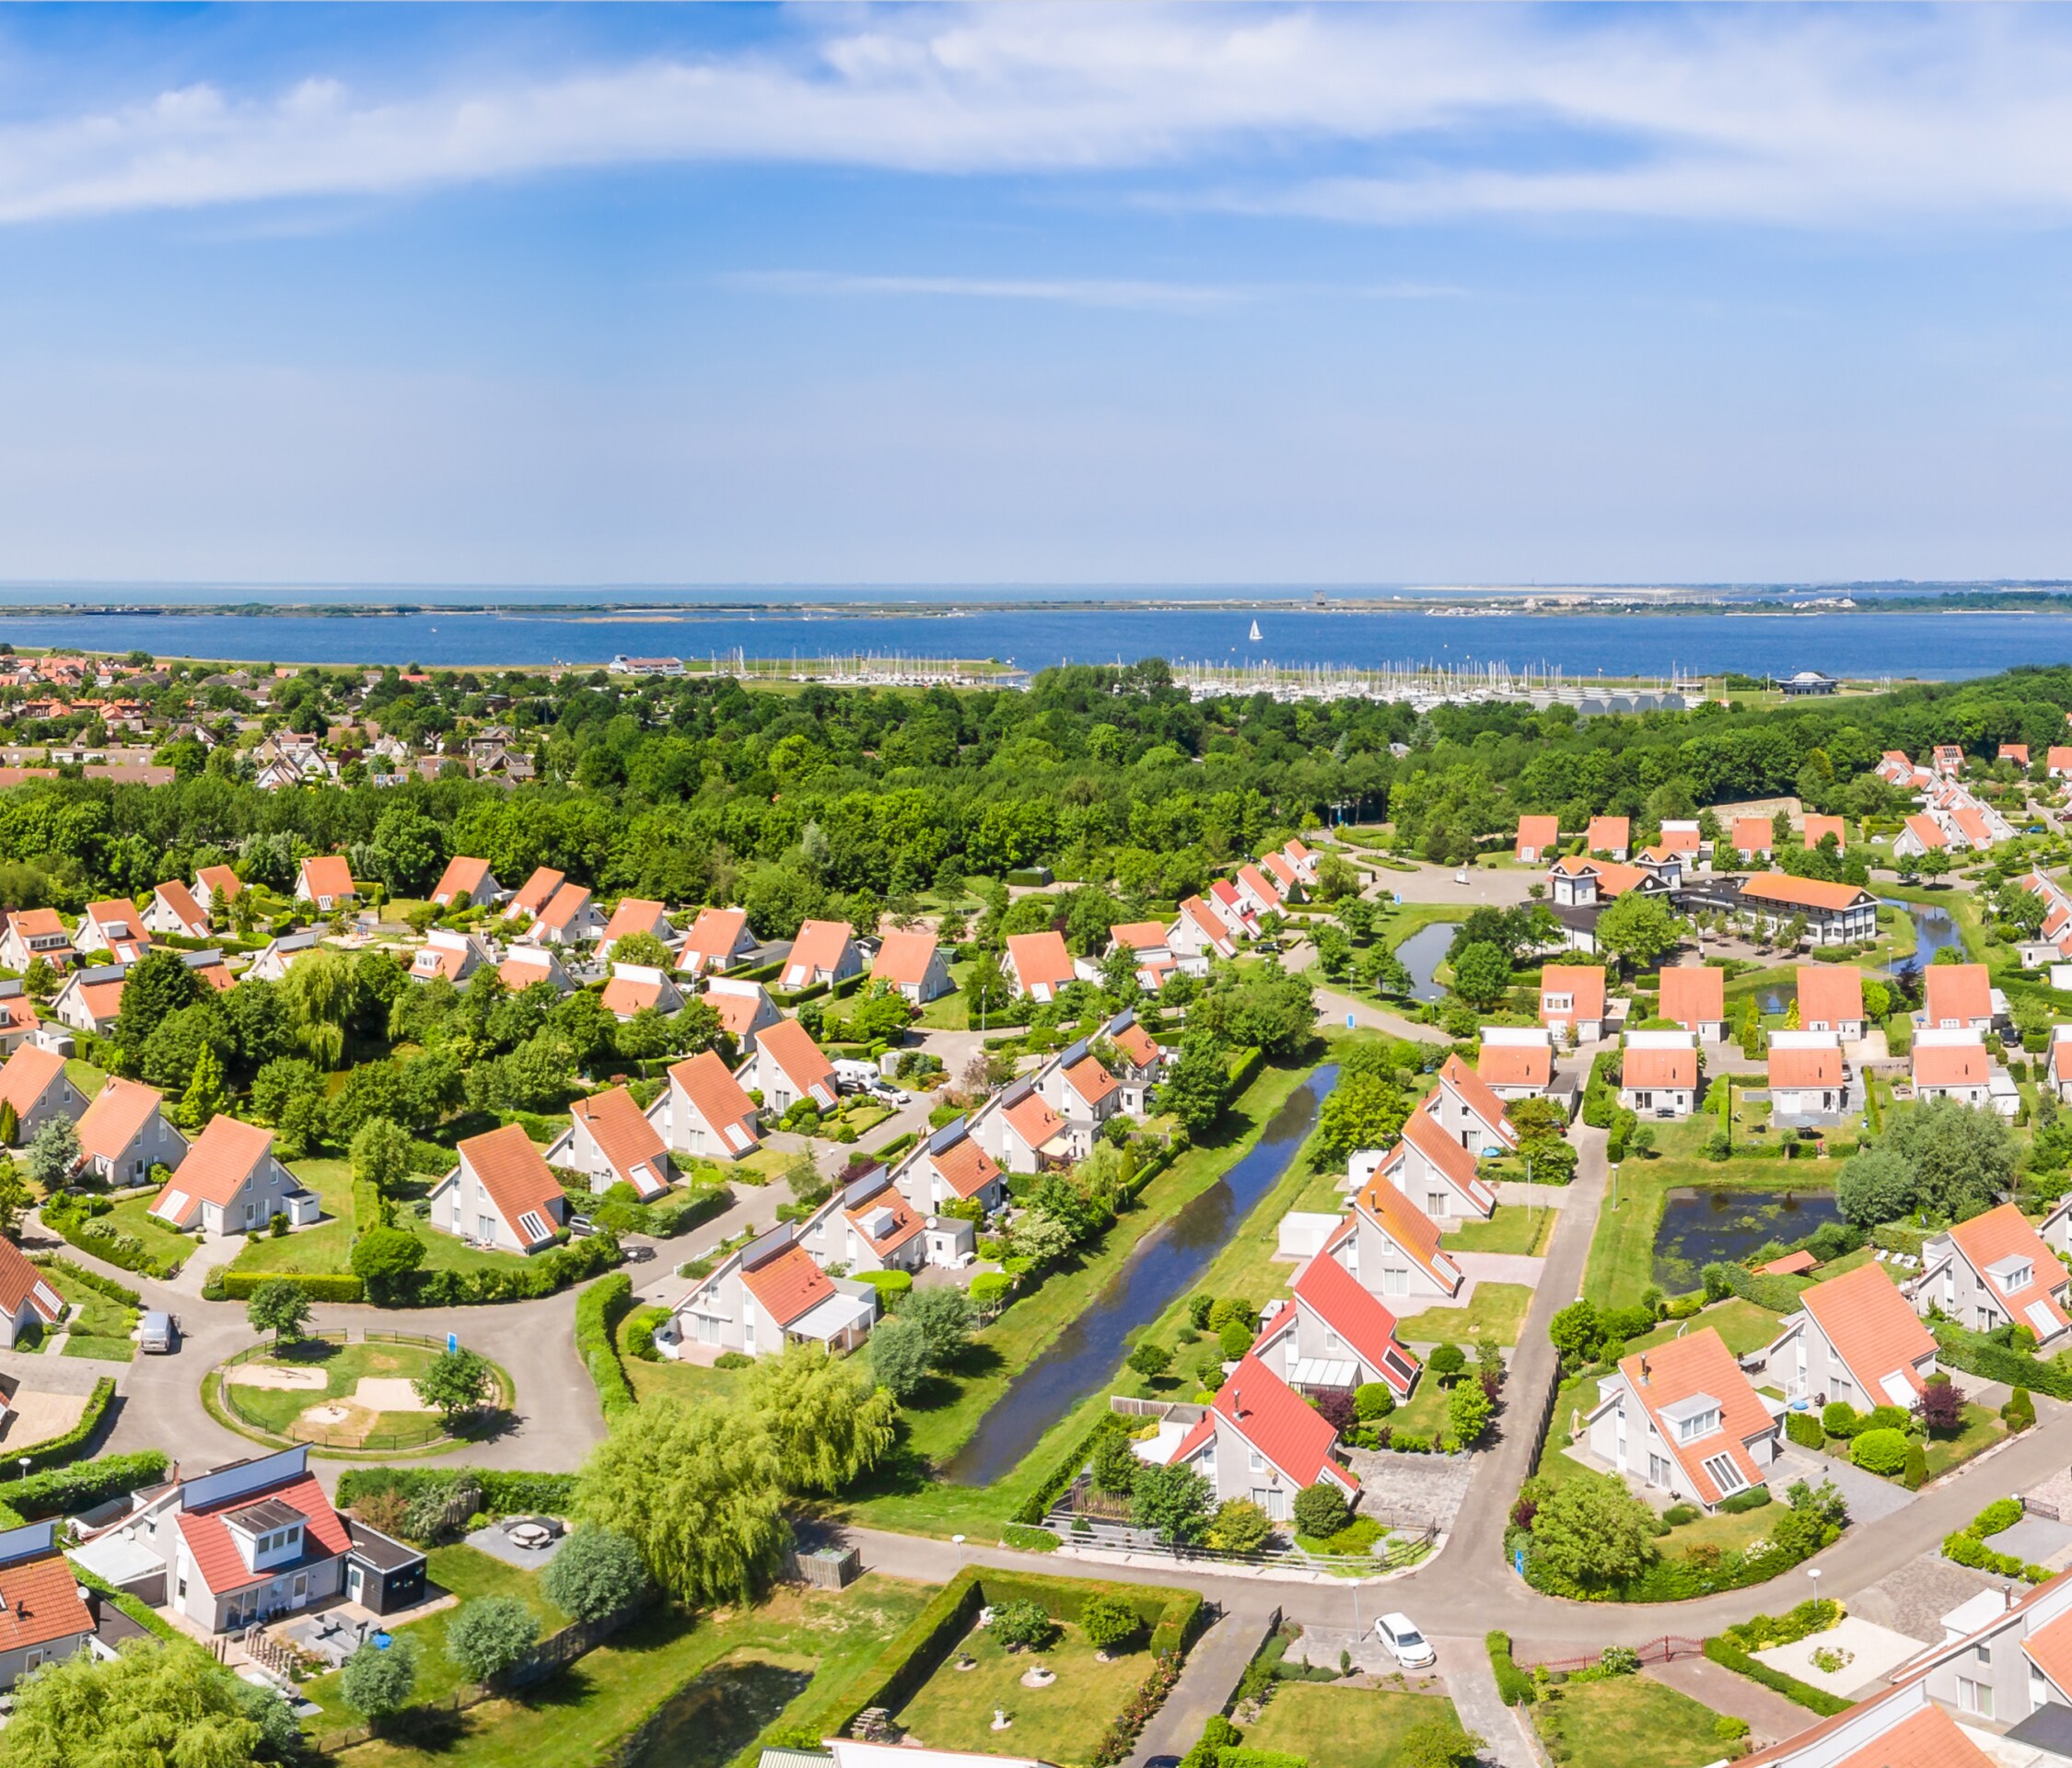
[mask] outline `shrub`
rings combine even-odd
[[[1982,1539],[2002,1532],[2021,1519],[2026,1511],[2020,1500],[2008,1496],[1991,1501],[1969,1524],[1967,1531]]]
[[[576,1621],[594,1621],[631,1606],[646,1593],[649,1583],[637,1550],[627,1537],[605,1527],[591,1526],[578,1530],[565,1541],[541,1576],[541,1587],[548,1599]]]
[[[31,1473],[76,1460],[96,1436],[114,1399],[115,1384],[111,1378],[104,1377],[97,1379],[81,1417],[70,1429],[43,1442],[10,1448],[0,1458],[0,1467],[16,1468],[24,1458],[31,1461]]]
[[[1216,1332],[1219,1346],[1227,1361],[1243,1357],[1252,1344],[1253,1332],[1240,1320],[1233,1319],[1226,1321]]]
[[[1825,1434],[1821,1424],[1815,1420],[1810,1413],[1793,1411],[1786,1414],[1786,1432],[1789,1440],[1796,1445],[1817,1449],[1822,1447]]]
[[[1925,1450],[1919,1443],[1910,1439],[1907,1446],[1905,1463],[1901,1477],[1903,1484],[1910,1491],[1917,1491],[1926,1482],[1928,1471]]]
[[[632,1278],[617,1272],[587,1290],[576,1303],[574,1336],[575,1345],[597,1390],[601,1408],[608,1416],[632,1407],[636,1402],[612,1342],[612,1329],[632,1306]]]
[[[1365,1383],[1356,1390],[1354,1397],[1356,1419],[1364,1424],[1388,1417],[1395,1410],[1396,1401],[1392,1389],[1385,1382]]]
[[[446,1656],[478,1682],[487,1682],[525,1658],[538,1637],[538,1623],[530,1608],[520,1598],[490,1594],[463,1602],[448,1621],[446,1632]]]
[[[343,1665],[341,1687],[346,1702],[360,1712],[378,1730],[382,1720],[406,1704],[416,1683],[415,1644],[405,1634],[397,1634],[386,1649],[377,1649],[371,1641],[359,1646]]]
[[[1727,1514],[1740,1514],[1766,1506],[1774,1500],[1767,1485],[1752,1486],[1722,1501],[1717,1508]]]
[[[1273,1532],[1273,1525],[1264,1509],[1246,1499],[1232,1498],[1223,1501],[1211,1518],[1208,1539],[1211,1545],[1228,1552],[1251,1553],[1262,1549]]]
[[[1459,1345],[1451,1343],[1443,1343],[1435,1347],[1426,1362],[1427,1371],[1443,1385],[1461,1375],[1466,1366],[1465,1354]]]
[[[878,1298],[883,1312],[895,1313],[900,1303],[914,1288],[912,1274],[904,1271],[889,1270],[857,1274],[857,1280],[867,1283],[878,1291]]]
[[[366,1298],[365,1285],[359,1277],[344,1274],[297,1274],[294,1280],[312,1302],[360,1302]],[[219,1299],[248,1300],[262,1284],[276,1277],[279,1274],[226,1269],[221,1274]]]
[[[754,1359],[744,1353],[728,1350],[721,1353],[714,1358],[714,1367],[720,1369],[734,1370],[751,1367]]]
[[[1838,1400],[1829,1402],[1822,1411],[1822,1423],[1827,1435],[1839,1439],[1847,1440],[1854,1437],[1863,1426],[1863,1420],[1846,1402]]]
[[[1048,1645],[1055,1634],[1055,1623],[1042,1603],[1025,1599],[1017,1599],[995,1606],[991,1629],[1003,1645],[1038,1650]]]
[[[0,1506],[24,1520],[72,1514],[161,1481],[168,1468],[168,1457],[158,1449],[109,1456],[32,1472],[29,1477],[0,1483]],[[104,1378],[96,1388],[103,1386],[113,1387]]]
[[[1047,1528],[1011,1522],[1004,1526],[1001,1539],[1004,1546],[1022,1551],[1042,1553],[1053,1552],[1062,1544],[1060,1536]]]
[[[980,1274],[972,1278],[967,1292],[973,1306],[981,1309],[989,1309],[1006,1299],[1011,1286],[1010,1279],[1002,1272],[988,1272]]]
[[[2010,1432],[2019,1432],[2034,1425],[2036,1415],[2033,1402],[2028,1388],[2017,1386],[2000,1411],[2004,1424]]]
[[[1344,1491],[1335,1483],[1321,1480],[1298,1491],[1293,1503],[1293,1518],[1298,1530],[1303,1535],[1320,1539],[1337,1535],[1347,1524],[1349,1513]]]
[[[1697,1520],[1701,1512],[1689,1504],[1678,1504],[1671,1506],[1662,1514],[1662,1520],[1672,1527],[1685,1526]]]
[[[1530,1705],[1534,1703],[1535,1693],[1532,1679],[1519,1669],[1513,1658],[1509,1634],[1500,1631],[1492,1631],[1485,1635],[1485,1644],[1501,1698],[1507,1706]]]
[[[1875,1408],[1868,1413],[1865,1423],[1865,1428],[1905,1431],[1913,1418],[1910,1409],[1884,1403]]]
[[[1731,1742],[1746,1739],[1750,1732],[1750,1725],[1746,1719],[1732,1715],[1720,1715],[1716,1717],[1713,1727],[1713,1736],[1718,1740]]]
[[[1089,1596],[1082,1604],[1078,1619],[1080,1626],[1089,1643],[1099,1649],[1107,1649],[1132,1638],[1143,1630],[1143,1619],[1133,1605],[1121,1597],[1101,1593]]]
[[[1866,1429],[1853,1440],[1850,1460],[1857,1466],[1873,1473],[1888,1477],[1899,1474],[1905,1466],[1908,1443],[1903,1433],[1892,1428]]]
[[[1852,1703],[1775,1669],[1754,1658],[1749,1652],[1722,1635],[1705,1639],[1703,1649],[1707,1658],[1825,1717],[1847,1711]]]

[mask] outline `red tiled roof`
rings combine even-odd
[[[2030,748],[2025,744],[2003,743],[1999,745],[1997,759],[2012,761],[2024,767],[2030,764]]]
[[[1623,1053],[1621,1086],[1624,1090],[1642,1088],[1694,1088],[1697,1082],[1697,1053],[1694,1048],[1627,1048]]]
[[[226,866],[201,868],[196,875],[197,882],[207,885],[213,899],[220,898],[227,901],[240,892],[244,887],[231,867]]]
[[[514,1123],[460,1142],[456,1148],[466,1167],[481,1181],[495,1208],[516,1238],[528,1247],[552,1237],[565,1196],[548,1164],[519,1124]],[[539,1214],[548,1233],[531,1238],[520,1225],[520,1216],[528,1211]]]
[[[1862,971],[1854,965],[1804,965],[1797,971],[1797,993],[1800,1025],[1811,1029],[1821,1026],[1831,1028],[1845,1022],[1861,1021],[1864,1018]]]
[[[1982,812],[1971,806],[1960,806],[1953,811],[1953,819],[1970,844],[1976,847],[1992,845],[1992,832]]]
[[[2059,746],[2050,746],[2046,752],[2046,768],[2052,772],[2072,770],[2072,747]]]
[[[1062,936],[1055,929],[1009,936],[1007,941],[1010,965],[1020,988],[1027,993],[1042,983],[1060,988],[1075,979],[1073,960]]]
[[[589,903],[591,893],[586,887],[565,882],[555,892],[553,897],[538,916],[539,925],[549,928],[561,929],[571,925]]]
[[[716,1053],[707,1050],[672,1065],[669,1072],[672,1081],[682,1089],[693,1108],[728,1147],[735,1153],[748,1152],[760,1143],[754,1122],[755,1106]],[[738,1142],[727,1133],[732,1125],[742,1138]]]
[[[1292,1294],[1356,1352],[1369,1367],[1379,1371],[1401,1392],[1407,1392],[1420,1366],[1414,1355],[1397,1340],[1397,1318],[1328,1253],[1320,1252],[1306,1264],[1292,1285]]]
[[[1044,1100],[1039,1093],[1033,1090],[1002,1111],[1003,1120],[1028,1146],[1039,1150],[1065,1130],[1065,1122]]]
[[[1804,817],[1802,834],[1804,846],[1809,850],[1816,848],[1829,833],[1834,836],[1839,849],[1846,849],[1847,838],[1845,819],[1838,816],[1826,816],[1809,813]]]
[[[190,1219],[193,1204],[206,1202],[227,1208],[257,1165],[271,1152],[274,1131],[244,1122],[226,1113],[218,1113],[202,1131],[178,1169],[150,1208],[157,1214],[175,1192],[185,1194],[191,1207],[179,1219]]]
[[[741,1275],[743,1285],[780,1328],[789,1325],[815,1306],[836,1293],[831,1279],[815,1264],[803,1248],[793,1242],[751,1269],[744,1265]]]
[[[62,1299],[14,1241],[0,1238],[0,1316],[16,1317],[26,1300],[46,1323],[55,1323],[63,1309]]]
[[[1773,821],[1767,817],[1740,817],[1734,820],[1731,834],[1731,843],[1736,851],[1746,853],[1768,852],[1773,846],[1775,841]]]
[[[1871,1742],[1833,1764],[1833,1768],[1994,1768],[1994,1759],[1970,1739],[1946,1710],[1926,1704],[1888,1729]],[[2043,1634],[2053,1630],[2047,1626],[2025,1641],[2025,1648],[2032,1650]]]
[[[885,1186],[857,1206],[844,1208],[844,1220],[881,1256],[890,1253],[922,1231],[925,1223],[889,1181]],[[882,1211],[891,1211],[892,1220],[881,1234],[873,1234],[866,1225]]]
[[[452,947],[427,945],[419,948],[413,958],[410,967],[412,975],[427,980],[436,977],[443,977],[450,981],[458,981],[467,958],[466,949]]]
[[[1569,1018],[1585,1020],[1602,1020],[1605,1004],[1605,975],[1601,967],[1549,965],[1542,968],[1541,990],[1542,1019],[1547,1012],[1545,1003],[1550,995],[1568,994],[1575,999]]]
[[[1932,817],[1925,813],[1918,813],[1905,818],[1905,827],[1912,832],[1924,848],[1931,850],[1943,847],[1947,844],[1947,839],[1940,827]]]
[[[537,867],[514,897],[509,908],[519,909],[537,916],[553,898],[565,880],[565,874],[544,867]]]
[[[1180,915],[1193,923],[1212,948],[1227,956],[1235,949],[1228,929],[1200,895],[1182,900],[1179,909]]]
[[[470,899],[489,875],[489,863],[483,859],[458,855],[449,859],[432,894],[431,900],[436,902],[450,899]]]
[[[80,1118],[76,1126],[83,1157],[115,1159],[128,1147],[163,1101],[161,1092],[142,1083],[119,1077],[111,1077]]]
[[[1480,1211],[1491,1193],[1478,1180],[1476,1157],[1443,1130],[1427,1111],[1413,1111],[1404,1124],[1402,1140],[1382,1165],[1382,1172],[1393,1171],[1403,1163],[1404,1148],[1414,1148],[1430,1167],[1434,1169]]]
[[[1211,1438],[1219,1425],[1228,1426],[1298,1488],[1328,1477],[1349,1493],[1358,1491],[1358,1481],[1332,1456],[1337,1435],[1329,1423],[1250,1353],[1240,1362],[1217,1394],[1209,1411],[1193,1427],[1176,1450],[1175,1460],[1191,1456]]]
[[[613,975],[605,984],[600,994],[601,1005],[616,1017],[629,1017],[646,1007],[658,1007],[663,993],[663,978],[646,979],[622,974],[615,970]]]
[[[1914,1365],[1916,1358],[1935,1352],[1935,1340],[1880,1264],[1873,1262],[1807,1288],[1798,1299],[1872,1405],[1889,1402],[1883,1384],[1885,1378],[1897,1372],[1917,1394],[1924,1384]]]
[[[2020,1255],[2031,1261],[2032,1281],[2026,1288],[2008,1294],[1988,1281],[1989,1291],[2002,1297],[2012,1319],[2047,1337],[2027,1310],[2040,1302],[2059,1328],[2067,1319],[2052,1292],[2066,1281],[2066,1268],[2012,1202],[1948,1228],[1950,1238],[1984,1281],[1988,1267],[2009,1256]]]
[[[734,1038],[738,1045],[746,1043],[762,1009],[762,997],[759,993],[737,994],[730,992],[721,993],[709,992],[701,998],[720,1017],[724,1029]]]
[[[1514,852],[1530,848],[1536,854],[1541,854],[1559,841],[1558,818],[1551,815],[1529,815],[1519,817]]]
[[[1292,863],[1282,854],[1277,851],[1262,856],[1258,865],[1271,878],[1279,892],[1284,895],[1292,894],[1293,888],[1299,882],[1299,878]]]
[[[281,1486],[246,1494],[204,1508],[181,1512],[176,1520],[204,1586],[218,1596],[278,1576],[278,1566],[257,1572],[248,1571],[225,1518],[264,1497],[282,1504],[305,1517],[305,1558],[300,1564],[347,1552],[350,1541],[344,1525],[313,1475],[305,1475]]]
[[[832,1066],[809,1033],[796,1019],[782,1018],[759,1034],[758,1057],[766,1056],[777,1065],[801,1099],[814,1097],[816,1088],[826,1095],[822,1108],[832,1106],[839,1091]]]
[[[588,1131],[619,1179],[633,1185],[646,1199],[668,1189],[665,1144],[623,1086],[575,1099],[569,1108],[571,1118]],[[646,1181],[634,1173],[635,1167],[646,1168]]]
[[[329,896],[335,899],[355,894],[355,889],[348,860],[342,855],[321,855],[304,858],[300,864],[301,876],[312,897]]]
[[[1798,1089],[1837,1088],[1843,1084],[1843,1061],[1838,1046],[1771,1049],[1767,1057],[1767,1080],[1771,1088]]]
[[[1858,886],[1795,877],[1780,873],[1766,873],[1749,878],[1741,889],[1742,899],[1838,912],[1870,899],[1868,891]]]
[[[823,971],[831,973],[837,970],[852,938],[852,929],[847,922],[809,920],[802,924],[786,962],[785,976],[788,984],[799,977],[809,983],[816,972]]]
[[[1111,1042],[1136,1067],[1148,1068],[1159,1059],[1159,1049],[1156,1041],[1141,1024],[1134,1022],[1112,1035]]]
[[[1665,966],[1659,973],[1659,1015],[1693,1029],[1701,1023],[1724,1021],[1723,970],[1705,965]]]
[[[1280,894],[1272,882],[1254,867],[1248,864],[1237,867],[1236,878],[1251,894],[1255,900],[1263,903],[1268,911],[1276,908],[1282,901]]]
[[[119,1017],[123,983],[122,977],[106,982],[87,983],[75,980],[66,985],[67,990],[74,991],[90,1020],[98,1027],[105,1027]]]
[[[664,906],[660,901],[622,897],[606,926],[601,939],[607,943],[637,931],[655,932],[658,923],[667,923]]]
[[[1929,1026],[1939,1026],[1946,1018],[1966,1023],[1991,1017],[1992,1009],[1990,983],[1986,967],[1980,964],[1931,964],[1926,968],[1924,983],[1925,1018]]]
[[[1590,819],[1586,836],[1586,850],[1593,852],[1622,850],[1630,846],[1630,819],[1624,817],[1597,816]]]
[[[927,970],[938,944],[936,934],[919,931],[902,931],[885,934],[871,968],[871,978],[900,986],[920,986],[925,980]]]
[[[1772,1428],[1769,1413],[1716,1330],[1706,1327],[1622,1360],[1619,1368],[1637,1400],[1655,1420],[1656,1427],[1669,1452],[1676,1456],[1694,1487],[1707,1503],[1717,1503],[1724,1493],[1705,1468],[1705,1460],[1729,1453],[1746,1485],[1761,1484],[1765,1477],[1746,1448],[1746,1440]],[[1704,1393],[1719,1404],[1720,1429],[1693,1442],[1680,1442],[1674,1425],[1660,1416],[1662,1409]]]
[[[1530,1087],[1542,1090],[1551,1083],[1553,1069],[1553,1052],[1550,1044],[1506,1043],[1492,1044],[1484,1042],[1479,1054],[1476,1072],[1479,1078],[1490,1086]]]
[[[12,911],[6,918],[17,937],[25,942],[35,937],[62,936],[66,933],[62,920],[53,908]]]
[[[1092,1110],[1119,1089],[1119,1085],[1102,1064],[1089,1054],[1062,1073],[1066,1085]]]
[[[2023,1648],[2028,1657],[2061,1692],[2072,1693],[2072,1611],[2066,1611],[2023,1638]]]
[[[553,981],[555,974],[554,963],[550,954],[542,950],[519,947],[513,948],[498,969],[498,976],[507,989],[517,993],[541,981]]]
[[[0,1653],[14,1652],[95,1633],[95,1622],[80,1597],[77,1575],[62,1553],[54,1553],[0,1567]]]
[[[50,1087],[64,1074],[64,1058],[52,1052],[27,1042],[18,1046],[0,1069],[0,1100],[12,1105],[18,1118],[24,1118]]]
[[[23,994],[13,995],[0,998],[0,1027],[12,1030],[32,1030],[42,1024],[32,998]]]
[[[1694,829],[1670,831],[1666,829],[1661,832],[1658,844],[1661,850],[1676,854],[1695,853],[1704,845],[1699,832]]]
[[[1983,1043],[1926,1044],[1916,1041],[1912,1051],[1912,1077],[1917,1086],[1944,1087],[1985,1085],[1990,1076],[1991,1060]]]
[[[932,1168],[960,1199],[969,1199],[1000,1177],[1000,1169],[975,1140],[967,1134],[942,1151],[928,1157]]]
[[[684,939],[683,949],[687,955],[716,960],[728,960],[733,956],[746,928],[746,911],[739,908],[708,908],[699,913]]]

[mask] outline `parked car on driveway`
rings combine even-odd
[[[1374,1623],[1377,1637],[1400,1666],[1406,1669],[1427,1668],[1436,1663],[1436,1651],[1407,1615],[1395,1611],[1381,1616]]]

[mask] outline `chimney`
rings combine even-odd
[[[1647,1354],[1643,1353],[1640,1363],[1640,1372],[1642,1382],[1647,1383],[1650,1378],[1649,1363]]]
[[[1232,1406],[1233,1415],[1243,1416],[1243,1409],[1241,1402],[1241,1390],[1233,1386],[1232,1392]]]

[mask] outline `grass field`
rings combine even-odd
[[[351,1400],[362,1378],[408,1378],[420,1375],[438,1353],[427,1345],[382,1342],[343,1345],[332,1340],[308,1339],[255,1361],[259,1366],[297,1370],[319,1369],[326,1377],[323,1388],[272,1389],[226,1381],[223,1403],[246,1422],[283,1436],[304,1435],[294,1428],[304,1411],[326,1399]],[[437,1424],[436,1414],[415,1412],[380,1413],[372,1432],[408,1437]]]
[[[264,1235],[242,1247],[233,1265],[238,1270],[308,1274],[343,1273],[350,1270],[350,1250],[355,1228],[349,1163],[342,1159],[313,1158],[290,1163],[289,1170],[308,1189],[319,1194],[325,1218],[316,1225],[275,1239]]]
[[[1406,1343],[1453,1342],[1467,1346],[1478,1343],[1516,1344],[1531,1300],[1532,1289],[1521,1285],[1482,1283],[1477,1285],[1467,1308],[1440,1307],[1398,1320],[1398,1336]]]
[[[624,1758],[625,1768],[722,1768],[740,1756],[753,1764],[757,1732],[739,1744],[741,1702],[709,1698],[715,1667],[754,1661],[796,1669],[809,1680],[785,1711],[798,1709],[850,1678],[913,1618],[932,1589],[871,1574],[841,1592],[782,1589],[754,1608],[720,1610],[698,1618],[663,1610],[628,1627],[555,1678],[527,1692],[525,1700],[493,1700],[459,1713],[407,1716],[394,1735],[347,1750],[337,1759],[356,1768],[583,1768],[620,1760],[620,1747],[650,1718],[640,1750]],[[330,1709],[312,1729],[352,1722],[331,1677],[309,1688],[331,1687]],[[443,1629],[435,1646],[443,1655]]]
[[[1585,1684],[1568,1683],[1530,1711],[1549,1750],[1566,1768],[1701,1768],[1728,1753],[1713,1729],[1718,1716],[1698,1702],[1639,1673]]]
[[[1116,1653],[1108,1664],[1095,1661],[1093,1647],[1075,1625],[1066,1624],[1051,1646],[1039,1652],[1008,1653],[986,1630],[973,1628],[960,1647],[977,1663],[972,1670],[955,1669],[956,1648],[894,1718],[921,1742],[932,1749],[993,1753],[1007,1749],[1068,1768],[1089,1761],[1100,1737],[1146,1675],[1148,1660],[1144,1650]],[[1054,1672],[1057,1680],[1047,1688],[1032,1689],[1020,1684],[1022,1675],[1039,1662]],[[991,1722],[995,1707],[1006,1711],[1015,1723],[1005,1734],[992,1731]]]
[[[68,1333],[63,1355],[112,1361],[132,1361],[137,1349],[129,1335],[136,1325],[136,1310],[45,1266],[41,1271],[42,1277],[74,1308],[65,1323]]]
[[[153,1256],[182,1263],[196,1250],[198,1240],[171,1231],[161,1220],[147,1214],[157,1192],[145,1192],[115,1203],[101,1220],[140,1239]]]
[[[1278,1684],[1257,1722],[1244,1730],[1244,1747],[1306,1756],[1321,1768],[1394,1768],[1404,1737],[1419,1725],[1459,1722],[1451,1701],[1442,1696],[1290,1681]]]
[[[1448,1250],[1543,1256],[1554,1225],[1556,1212],[1549,1207],[1500,1205],[1489,1221],[1472,1220],[1447,1229],[1441,1238]]]

